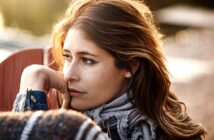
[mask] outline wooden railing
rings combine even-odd
[[[13,54],[6,59],[2,62],[0,64],[0,111],[8,111],[12,110],[13,103],[17,94],[19,90],[20,80],[22,72],[27,66],[34,64],[39,64],[43,65],[44,63],[44,50],[40,48],[35,48],[37,49],[28,49],[17,52]],[[48,94],[48,98],[49,108],[51,109],[56,108],[58,107],[57,102],[57,98],[55,97],[58,97],[56,90],[51,90]],[[54,69],[58,68],[54,65],[56,64],[52,63],[53,58],[51,54],[51,49],[50,49],[46,52],[48,52],[48,58],[47,62],[52,64],[48,66]]]

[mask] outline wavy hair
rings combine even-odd
[[[53,33],[53,53],[59,66],[63,67],[62,51],[65,38],[68,31],[72,27],[80,29],[86,36],[89,39],[102,48],[111,53],[115,59],[115,63],[118,68],[124,68],[130,70],[133,60],[139,62],[139,68],[132,76],[131,88],[133,92],[133,101],[137,108],[140,112],[153,120],[160,127],[161,135],[161,139],[165,140],[170,139],[193,139],[197,136],[201,136],[201,139],[206,139],[206,131],[198,124],[194,123],[186,112],[186,107],[184,103],[180,102],[173,92],[170,89],[171,83],[169,79],[168,72],[164,60],[165,60],[161,50],[162,44],[162,36],[159,32],[154,22],[152,13],[148,7],[141,1],[127,0],[73,0],[71,3],[64,17],[55,27]]]

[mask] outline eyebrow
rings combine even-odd
[[[81,51],[76,54],[81,55],[90,55],[95,57],[99,57],[98,56],[87,51]],[[71,51],[67,49],[63,49],[63,52],[71,53]]]

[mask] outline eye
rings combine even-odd
[[[92,65],[96,63],[96,61],[95,60],[83,57],[82,60],[83,63],[88,65]]]
[[[64,60],[67,61],[71,61],[72,60],[71,56],[67,55],[68,54],[63,54]]]

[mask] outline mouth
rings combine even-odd
[[[82,91],[81,91],[71,88],[68,89],[70,96],[75,97],[81,96],[82,95],[87,93]]]

